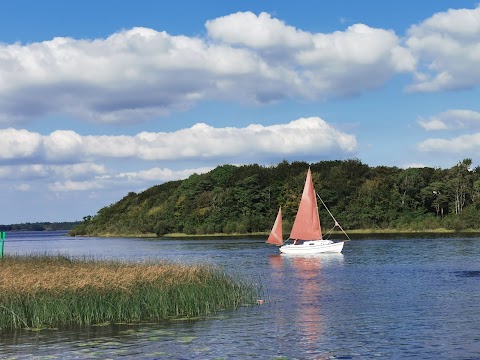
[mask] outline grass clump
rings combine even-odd
[[[82,326],[103,323],[125,323],[167,320],[182,317],[197,317],[207,315],[221,310],[235,308],[243,304],[254,304],[257,290],[250,284],[226,274],[219,268],[209,265],[184,265],[165,262],[155,263],[151,262],[139,263],[85,259],[75,259],[62,256],[7,256],[0,260],[0,331],[19,328],[39,328],[78,325]]]

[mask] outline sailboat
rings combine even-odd
[[[307,254],[330,253],[341,253],[344,245],[344,241],[336,242],[327,239],[323,239],[317,205],[317,195],[314,188],[311,171],[309,167],[307,174],[305,184],[297,213],[289,238],[284,243],[282,228],[282,213],[280,207],[274,224],[266,243],[277,245],[281,253],[288,254],[298,254],[302,255]],[[321,198],[319,198],[335,222],[335,227],[339,227],[350,241],[348,236],[330,212]],[[285,244],[289,239],[294,240],[293,244]]]

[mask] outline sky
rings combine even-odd
[[[468,157],[479,166],[480,132],[480,9],[478,1],[450,0],[408,0],[392,2],[381,0],[292,1],[282,0],[215,0],[200,2],[193,0],[160,1],[19,0],[1,3],[0,15],[0,224],[76,221],[122,199],[128,192],[142,192],[151,186],[207,172],[221,164],[246,164],[275,165],[282,161],[313,161],[357,159],[370,166],[427,167],[450,168]]]

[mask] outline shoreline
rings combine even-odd
[[[237,233],[223,233],[201,234],[171,233],[166,234],[159,237],[154,233],[136,234],[128,234],[108,233],[84,235],[77,234],[75,235],[70,235],[68,230],[36,230],[38,231],[25,230],[27,232],[65,232],[65,236],[72,237],[89,237],[112,238],[167,239],[175,239],[196,238],[200,239],[211,238],[227,238],[254,237],[268,237],[269,232]],[[386,229],[363,229],[345,230],[349,236],[362,236],[360,237],[381,235],[394,236],[405,235],[409,236],[422,235],[434,235],[467,236],[478,235],[480,238],[480,229],[467,229],[459,231],[442,228],[424,230],[404,229],[395,229],[390,228]],[[343,235],[342,231],[332,231],[330,235]],[[24,232],[24,230],[12,230],[6,233],[17,233]]]
[[[232,239],[242,237],[268,237],[269,232],[257,232],[253,233],[229,233],[197,234],[175,233],[166,234],[160,237],[153,233],[143,234],[114,234],[110,233],[90,235],[66,235],[73,237],[87,237],[132,238],[161,239],[184,239],[189,238],[193,239],[218,238]],[[412,236],[419,235],[423,236],[432,235],[448,235],[453,236],[476,235],[480,236],[480,229],[468,229],[460,231],[451,230],[443,228],[439,228],[435,229],[424,230],[402,229],[366,229],[346,230],[346,232],[350,237],[352,236],[358,235],[362,237],[369,236],[383,235],[390,236],[398,236],[403,235]],[[343,235],[342,231],[332,231],[331,235]]]

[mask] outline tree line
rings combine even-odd
[[[4,225],[0,225],[0,231],[49,231],[66,230],[70,230],[81,223],[78,221],[76,222],[44,222],[28,223],[30,222],[25,223]]]
[[[282,207],[284,231],[288,233],[293,223],[303,189],[307,168],[311,167],[315,189],[344,229],[431,230],[441,228],[457,230],[478,229],[480,222],[480,167],[471,169],[472,159],[465,159],[448,169],[426,167],[405,169],[385,166],[371,167],[356,159],[312,163],[284,161],[275,166],[246,165],[242,166],[222,165],[205,174],[195,174],[184,180],[169,182],[152,187],[140,193],[131,192],[118,202],[99,210],[95,216],[86,216],[80,224],[70,231],[70,235],[133,235],[140,236],[153,233],[159,236],[170,233],[200,234],[269,232],[279,207]],[[334,223],[324,208],[319,209],[323,229],[333,227]]]

